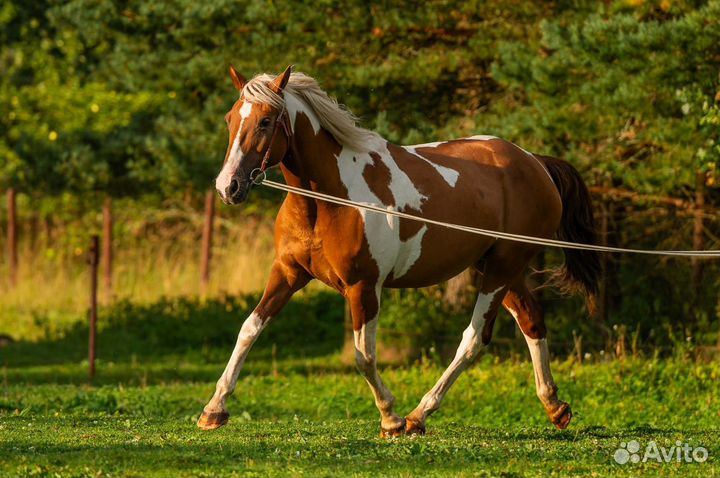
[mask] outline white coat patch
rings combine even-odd
[[[291,94],[286,92],[285,95],[285,102],[290,121],[291,128],[294,133],[295,129],[295,124],[297,113],[302,112],[309,120],[316,136],[320,130],[321,126],[320,121],[315,113],[311,108],[307,108],[303,102]]]
[[[390,182],[389,186],[395,205],[383,204],[379,197],[370,189],[363,176],[363,170],[374,162],[369,153],[360,153],[345,147],[336,158],[341,180],[348,192],[349,199],[358,202],[383,206],[400,211],[411,209],[421,212],[422,204],[428,198],[419,192],[405,172],[401,170],[387,149],[387,142],[377,143],[375,153],[390,172]],[[371,255],[378,265],[380,284],[392,273],[395,279],[404,276],[420,256],[422,249],[422,240],[427,228],[426,224],[413,236],[406,241],[400,241],[400,223],[397,217],[361,210],[366,238]]]
[[[490,135],[476,135],[469,137],[465,138],[461,138],[461,139],[472,140],[484,141],[496,139],[500,139],[498,137]]]
[[[409,146],[403,146],[404,149],[414,155],[422,159],[435,168],[445,181],[452,187],[454,187],[459,176],[459,172],[453,169],[443,166],[434,163],[417,152],[415,148],[424,147],[436,147],[442,143],[427,143],[429,144],[424,144]]]

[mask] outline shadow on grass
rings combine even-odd
[[[338,420],[332,423],[302,424],[295,421],[268,421],[234,425],[212,434],[197,431],[192,424],[176,424],[160,421],[150,421],[141,426],[118,417],[94,422],[77,422],[71,433],[75,435],[69,440],[67,419],[49,419],[46,428],[60,429],[61,437],[41,438],[32,434],[6,440],[0,446],[19,475],[67,475],[76,468],[91,463],[94,472],[101,470],[108,474],[157,474],[171,470],[200,475],[215,476],[230,474],[287,474],[288,465],[295,469],[313,470],[321,475],[343,475],[351,468],[354,474],[406,476],[468,475],[467,471],[480,467],[490,475],[546,475],[549,469],[559,474],[588,474],[605,466],[601,474],[616,474],[620,471],[612,461],[610,452],[617,446],[614,437],[626,430],[606,430],[599,438],[595,433],[599,427],[580,429],[574,434],[576,440],[557,446],[535,443],[549,440],[555,433],[535,430],[535,434],[520,436],[503,430],[464,426],[449,430],[440,437],[403,438],[385,441],[367,436],[370,422]],[[668,429],[653,429],[656,434],[647,438],[672,440],[676,432]],[[644,471],[655,470],[653,475],[676,471],[675,463],[661,469],[651,463]],[[710,439],[716,432],[684,431],[695,439]],[[19,454],[32,457],[31,465],[24,459]],[[18,424],[28,421],[20,417]]]
[[[321,444],[307,445],[287,444],[287,436],[257,436],[250,440],[245,440],[234,437],[220,445],[216,440],[191,444],[181,443],[178,439],[159,444],[139,442],[134,444],[132,435],[128,434],[126,443],[107,445],[52,446],[42,448],[42,463],[16,465],[15,472],[20,476],[58,476],[75,475],[79,471],[88,476],[99,476],[128,474],[132,476],[174,474],[183,469],[181,476],[188,474],[195,476],[288,476],[288,469],[311,471],[312,476],[341,476],[347,474],[347,468],[351,467],[354,473],[363,472],[366,476],[397,475],[408,470],[428,466],[417,463],[409,464],[403,461],[424,448],[416,445],[409,450],[396,450],[372,440],[341,440],[333,443],[336,448]],[[502,458],[488,453],[469,457],[469,461],[498,466],[504,462]],[[441,456],[433,460],[447,466],[452,465],[447,458]],[[341,456],[337,450],[351,450],[352,456],[345,452]],[[10,442],[8,446],[17,446],[18,442]],[[467,466],[468,456],[462,462]],[[447,474],[453,476],[458,472]]]
[[[82,423],[73,429],[74,437],[69,437],[66,430],[75,420],[51,419],[52,425],[63,433],[61,440],[28,438],[6,440],[0,447],[0,451],[26,451],[32,446],[31,456],[34,463],[51,463],[55,466],[86,466],[90,461],[95,469],[119,470],[147,473],[160,469],[171,469],[177,472],[209,468],[218,476],[220,471],[239,471],[246,467],[258,469],[293,466],[329,471],[352,464],[354,472],[362,471],[377,474],[413,469],[409,465],[431,466],[433,471],[455,472],[464,470],[470,464],[505,468],[509,456],[538,457],[537,449],[526,450],[522,445],[527,439],[475,427],[441,437],[403,438],[385,441],[370,437],[368,429],[369,422],[341,421],[329,424],[298,424],[292,421],[253,422],[244,427],[234,427],[211,433],[197,431],[193,424],[170,425],[166,422],[152,422],[140,429],[124,425],[120,419],[101,420],[99,424]]]
[[[571,426],[571,428],[562,431],[549,428],[547,433],[538,434],[537,430],[531,429],[520,429],[516,432],[511,434],[513,438],[524,441],[545,440],[560,442],[574,442],[580,437],[584,438],[607,439],[618,438],[618,430],[609,428],[604,426]],[[682,432],[674,428],[658,428],[646,426],[634,427],[622,431],[622,437],[629,436],[636,438],[651,437],[676,433]],[[498,430],[477,427],[479,431],[478,433],[483,433],[500,438],[507,436],[507,432]]]
[[[162,299],[154,303],[140,305],[125,301],[101,309],[98,319],[97,354],[99,362],[146,364],[161,359],[169,359],[170,363],[187,361],[202,364],[227,361],[242,323],[259,301],[259,295],[252,295],[206,300],[187,298]],[[291,350],[298,356],[315,357],[329,354],[342,349],[344,332],[344,310],[342,297],[330,292],[317,292],[310,294],[300,294],[289,303],[283,311],[263,333],[253,349],[254,357],[272,358],[274,346],[284,351]],[[0,350],[0,364],[9,368],[77,364],[87,359],[88,341],[88,325],[86,321],[78,321],[73,327],[58,336],[49,336],[37,342],[21,341],[9,344]]]
[[[228,348],[224,362],[204,363],[200,357],[195,364],[191,356],[182,357],[164,356],[160,362],[98,363],[96,375],[92,382],[88,378],[88,370],[87,363],[64,365],[25,366],[0,370],[0,379],[6,385],[19,385],[72,384],[76,385],[91,384],[95,386],[114,385],[137,386],[141,387],[177,383],[202,383],[215,382],[223,371],[230,353]],[[346,364],[337,359],[337,354],[315,357],[303,356],[284,358],[278,367],[282,371],[279,376],[290,375],[300,375],[307,376],[333,373],[340,374],[357,374],[355,366]],[[243,376],[275,376],[274,366],[271,359],[253,351],[243,367]]]

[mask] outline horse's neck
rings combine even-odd
[[[340,179],[337,163],[337,156],[342,148],[326,130],[322,129],[317,134],[303,125],[296,125],[297,127],[292,139],[289,153],[280,165],[287,184],[298,187],[337,196],[345,196],[345,188]]]

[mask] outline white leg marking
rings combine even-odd
[[[225,402],[228,396],[233,393],[243,364],[251,347],[261,332],[270,320],[263,321],[253,312],[244,322],[239,333],[235,346],[229,361],[224,371],[216,385],[216,390],[214,395],[204,410],[208,412],[225,410]]]
[[[538,397],[544,405],[549,405],[554,397],[556,392],[556,388],[550,368],[549,352],[546,339],[535,339],[524,335],[527,344],[529,349],[533,366],[536,388],[536,392]],[[518,312],[507,306],[507,309],[519,324],[518,319]]]
[[[386,387],[381,379],[377,370],[376,357],[376,337],[378,318],[376,317],[363,325],[360,330],[354,331],[356,358],[357,367],[363,375],[370,387],[374,396],[375,403],[381,414],[381,425],[383,429],[388,430],[396,428],[402,424],[402,419],[394,413],[393,408],[395,399],[390,390]]]
[[[225,192],[232,180],[244,156],[240,143],[240,137],[245,119],[251,114],[253,104],[245,101],[240,109],[241,121],[231,147],[229,156],[216,180],[216,189],[225,199]]]
[[[535,339],[525,336],[530,352],[533,365],[537,395],[543,404],[549,405],[556,394],[556,386],[553,379],[550,367],[549,353],[547,343],[545,338],[539,339]]]
[[[470,325],[466,329],[463,334],[462,340],[456,352],[455,357],[433,388],[424,396],[416,409],[409,416],[423,424],[428,415],[438,409],[446,393],[458,377],[470,364],[482,347],[481,332],[485,322],[485,317],[501,287],[493,292],[486,294],[479,294],[474,309]]]

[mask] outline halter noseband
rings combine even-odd
[[[282,125],[288,140],[288,148],[289,146],[290,140],[292,133],[288,123],[289,119],[285,105],[284,103],[279,115],[276,118],[275,122],[269,143],[260,166],[259,168],[255,168],[250,174],[250,179],[252,183],[258,185],[262,183],[265,178],[266,169],[267,171],[272,150],[272,146],[274,142],[278,128],[278,122]]]

